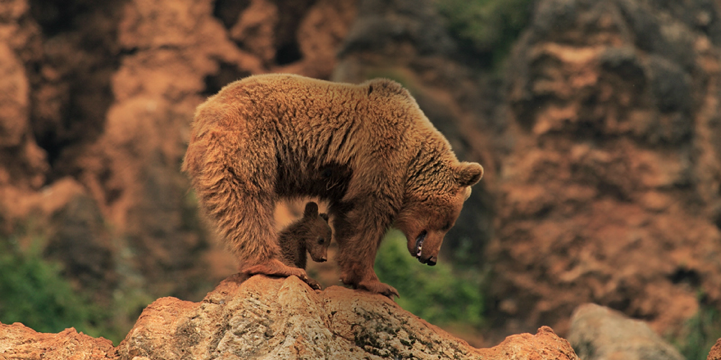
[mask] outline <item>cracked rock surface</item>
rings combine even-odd
[[[57,349],[72,340],[73,349],[63,349],[65,358],[154,359],[379,359],[383,358],[406,359],[578,359],[569,343],[547,327],[541,327],[535,335],[527,334],[513,335],[491,349],[477,349],[406,311],[385,297],[336,286],[320,291],[313,290],[296,277],[278,279],[255,275],[249,279],[234,275],[222,282],[200,302],[196,303],[169,297],[158,299],[144,310],[135,325],[118,347],[113,348],[107,340],[97,339],[68,330],[58,334],[39,334],[19,324],[0,326],[0,358],[23,359],[40,359],[45,348]]]

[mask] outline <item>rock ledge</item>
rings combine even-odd
[[[296,277],[282,279],[257,276],[246,279],[236,274],[223,281],[198,304],[169,297],[158,299],[144,310],[135,325],[118,347],[113,347],[109,340],[96,339],[69,329],[57,334],[38,333],[20,324],[0,325],[0,358],[16,359],[63,358],[92,359],[244,359],[249,358],[286,359],[378,359],[383,358],[406,359],[578,359],[568,342],[558,336],[548,327],[541,327],[535,335],[525,334],[511,336],[497,346],[489,349],[477,349],[401,308],[385,297],[333,286],[323,291],[314,291]]]

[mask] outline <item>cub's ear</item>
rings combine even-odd
[[[304,217],[317,217],[318,215],[318,207],[316,203],[314,202],[308,202],[306,205],[304,213]]]
[[[325,213],[320,213],[319,216],[325,220],[327,223],[329,219],[329,218],[327,214]]]
[[[457,166],[456,179],[460,186],[471,186],[477,183],[482,178],[484,171],[483,167],[479,164],[474,162],[462,162]]]

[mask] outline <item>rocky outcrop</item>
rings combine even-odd
[[[28,10],[28,4],[23,0],[3,2],[0,6],[0,75],[5,79],[0,86],[0,104],[2,108],[0,119],[0,190],[0,231],[9,232],[14,230],[11,220],[16,212],[27,217],[26,197],[38,191],[45,181],[48,166],[45,153],[37,144],[34,138],[30,120],[31,105],[30,101],[31,85],[25,70],[25,64],[39,57],[38,26],[21,21]]]
[[[721,358],[721,339],[720,339],[716,341],[716,342],[711,349],[711,350],[707,358],[707,360],[720,360]]]
[[[336,62],[335,54],[356,13],[355,1],[315,1],[281,2],[258,0],[244,2],[203,0],[177,1],[120,1],[102,4],[84,0],[72,0],[61,4],[45,0],[12,0],[0,5],[0,110],[0,236],[13,234],[25,248],[34,238],[41,238],[45,257],[61,262],[67,277],[109,301],[115,288],[139,286],[156,297],[167,293],[199,300],[207,290],[208,281],[216,282],[235,271],[234,259],[214,243],[214,235],[198,218],[196,204],[180,165],[187,141],[188,128],[196,106],[227,83],[251,74],[270,72],[292,72],[319,78],[329,78]]]
[[[170,294],[187,299],[201,299],[210,285],[235,272],[234,259],[214,245],[213,235],[198,218],[195,200],[179,167],[195,106],[229,82],[251,74],[282,71],[354,83],[373,77],[392,77],[408,87],[432,122],[445,134],[461,159],[483,163],[486,172],[444,243],[444,261],[487,269],[489,337],[534,330],[547,323],[563,335],[570,329],[570,314],[579,303],[594,302],[620,310],[628,316],[646,319],[657,333],[673,333],[704,304],[721,309],[721,233],[721,155],[720,81],[721,12],[711,1],[585,0],[537,0],[531,23],[507,64],[506,83],[465,62],[431,0],[414,1],[128,0],[101,3],[88,0],[12,0],[0,2],[0,198],[0,235],[12,234],[24,248],[35,238],[43,238],[44,257],[59,261],[75,286],[93,289],[99,304],[140,287],[152,297]],[[338,281],[334,262],[323,263],[319,280]]]
[[[571,324],[568,339],[580,358],[587,360],[622,359],[684,360],[683,356],[672,346],[655,333],[645,322],[631,319],[620,313],[605,307],[594,304],[585,304],[580,306],[575,310],[571,320]]]
[[[683,12],[676,8],[676,2],[563,0],[543,0],[538,2],[532,23],[519,42],[508,66],[509,137],[515,146],[504,160],[499,178],[498,229],[489,253],[495,276],[492,286],[496,316],[511,332],[551,323],[560,333],[567,333],[569,315],[578,304],[592,302],[618,309],[630,316],[646,319],[655,331],[665,334],[679,329],[699,309],[699,293],[705,294],[704,302],[721,305],[721,265],[717,260],[721,253],[720,209],[721,202],[721,150],[717,137],[721,130],[720,45],[717,35],[719,8],[702,6],[704,1],[686,1]]]
[[[322,291],[315,291],[295,277],[280,279],[256,276],[244,281],[238,274],[225,280],[199,303],[190,302],[168,297],[159,299],[145,309],[127,337],[115,348],[105,339],[94,339],[70,329],[58,334],[39,334],[19,324],[0,325],[0,357],[11,359],[66,358],[101,359],[204,359],[219,358],[242,359],[250,358],[277,359],[379,359],[383,358],[424,359],[578,359],[567,341],[558,337],[549,327],[541,327],[535,335],[528,334],[514,335],[491,349],[477,349],[407,312],[385,297],[335,286]]]
[[[0,359],[15,360],[58,359],[86,359],[90,360],[115,359],[115,350],[111,341],[103,338],[93,338],[87,335],[77,332],[73,327],[56,334],[39,333],[19,323],[10,325],[0,325]]]

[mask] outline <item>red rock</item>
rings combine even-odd
[[[709,174],[721,174],[720,149],[717,144],[719,92],[705,84],[721,80],[718,42],[695,30],[693,24],[676,8],[670,11],[659,4],[631,0],[618,3],[556,0],[543,0],[537,3],[528,32],[519,40],[509,62],[508,82],[509,136],[514,142],[512,151],[501,160],[504,175],[498,186],[496,237],[487,252],[494,275],[491,297],[500,305],[491,312],[513,332],[548,324],[565,335],[569,327],[568,317],[576,306],[588,302],[611,306],[629,314],[647,319],[653,331],[666,334],[677,332],[699,310],[698,293],[703,292],[713,304],[721,300],[721,264],[716,260],[721,254],[719,178]],[[682,5],[691,14],[702,2],[692,1]],[[653,45],[639,39],[653,39]],[[648,20],[648,26],[637,25]]]
[[[580,357],[586,360],[609,359],[645,359],[668,360],[682,360],[685,358],[673,346],[665,341],[648,326],[644,321],[632,319],[615,310],[594,304],[585,304],[576,308],[573,314],[568,339]]]
[[[118,347],[114,348],[109,340],[92,338],[69,329],[57,334],[38,333],[20,324],[0,325],[0,355],[12,359],[139,359],[222,358],[313,359],[321,358],[344,359],[378,359],[387,357],[429,359],[534,359],[578,359],[568,341],[558,337],[549,327],[541,327],[535,335],[525,334],[511,336],[495,347],[488,349],[477,349],[402,309],[386,297],[335,286],[322,291],[314,291],[296,277],[277,279],[257,275],[245,281],[236,274],[222,282],[200,302],[196,303],[169,297],[158,299],[146,308],[132,329]]]
[[[713,345],[707,358],[707,360],[721,360],[721,339],[718,339],[714,345]]]
[[[82,359],[95,360],[116,358],[115,350],[111,341],[103,338],[94,338],[82,333],[78,333],[73,327],[56,334],[39,333],[19,323],[8,325],[0,324],[0,358],[7,359],[27,360],[44,359],[61,359],[78,360]]]

